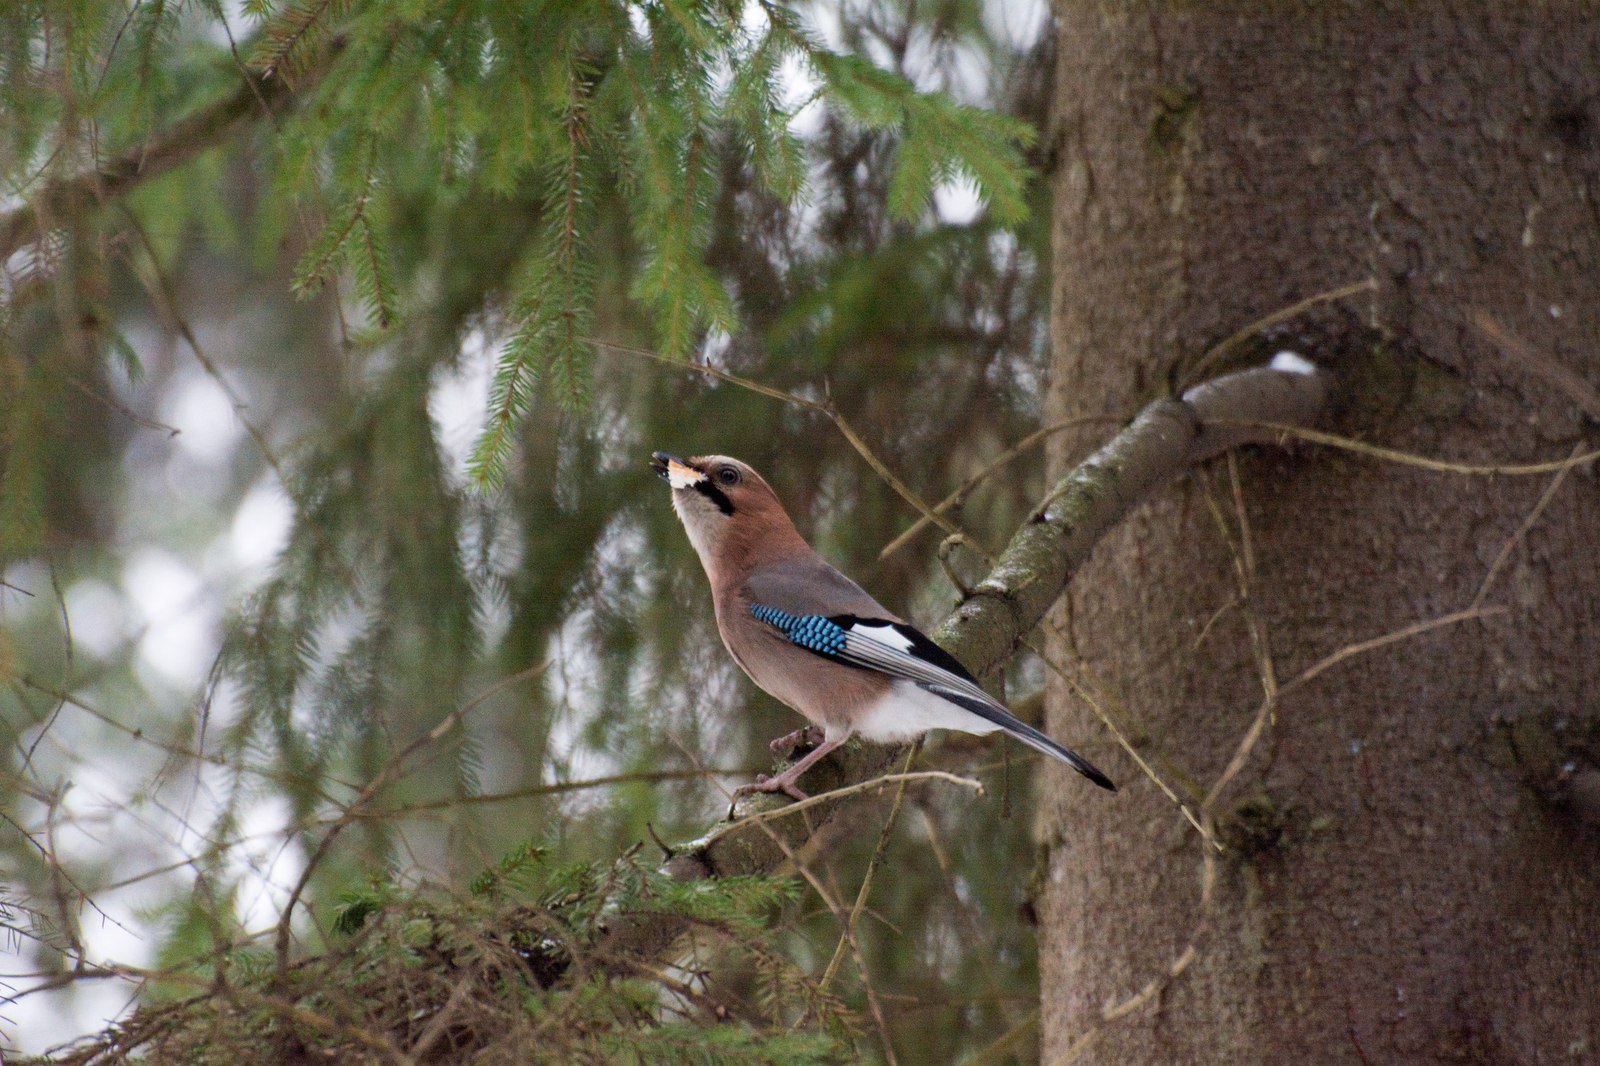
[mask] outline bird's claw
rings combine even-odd
[[[748,796],[760,793],[773,793],[782,792],[796,800],[804,800],[810,797],[796,785],[794,780],[788,773],[776,775],[759,774],[754,782],[737,787],[732,794],[729,811],[730,821],[739,802]]]
[[[797,786],[793,775],[785,773],[774,776],[764,774],[758,775],[756,785],[760,790],[773,792],[782,791],[794,799],[799,800],[809,799],[809,795]]]

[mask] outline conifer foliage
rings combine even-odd
[[[326,952],[278,972],[268,952],[239,950],[212,961],[189,988],[213,982],[207,995],[186,990],[54,1060],[60,1066],[126,1061],[129,1055],[197,1066],[255,1066],[302,1060],[359,1064],[422,1060],[522,1064],[710,1064],[714,1066],[809,1066],[839,1060],[850,1026],[844,1007],[778,951],[766,923],[773,910],[795,899],[794,882],[733,877],[712,885],[684,887],[629,856],[603,870],[583,864],[552,864],[541,847],[519,848],[476,878],[462,899],[426,901],[380,879],[341,895],[334,916],[335,941]],[[607,915],[620,912],[688,917],[696,927],[693,949],[672,972],[636,967],[622,973],[596,949]],[[754,983],[759,996],[722,983],[719,974]]]

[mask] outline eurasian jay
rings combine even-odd
[[[1064,762],[1102,788],[1116,790],[1112,782],[1089,762],[1017,718],[988,694],[953,656],[874,600],[863,589],[816,554],[798,532],[771,487],[749,465],[722,455],[685,459],[655,451],[650,466],[671,485],[673,506],[710,581],[719,633],[732,658],[758,686],[805,717],[812,724],[772,743],[778,755],[822,737],[820,744],[784,772],[740,787],[734,795],[782,791],[799,799],[805,796],[795,783],[811,766],[855,735],[880,743],[906,742],[935,727],[983,735],[1000,729],[1037,750]]]

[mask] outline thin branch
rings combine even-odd
[[[985,941],[976,916],[981,911],[973,900],[962,892],[956,866],[943,842],[940,824],[932,804],[920,798],[917,805],[923,818],[928,847],[944,879],[946,891],[964,941],[966,956],[977,961],[988,989],[988,998],[1002,1018],[1010,1023],[1012,1014],[996,973],[993,943]]]
[[[1187,969],[1197,956],[1197,942],[1199,934],[1197,929],[1196,937],[1190,941],[1164,972],[1154,977],[1137,993],[1118,1004],[1102,1011],[1100,1022],[1080,1037],[1059,1057],[1050,1066],[1071,1066],[1093,1045],[1113,1022],[1129,1014],[1150,1002]]]
[[[1473,464],[1431,458],[1399,450],[1368,444],[1354,439],[1299,426],[1249,420],[1222,420],[1220,425],[1274,432],[1286,438],[1293,438],[1436,472],[1475,476],[1529,476],[1556,472],[1600,460],[1600,450],[1577,453],[1566,459],[1520,464],[1513,463]]]
[[[963,1060],[963,1066],[997,1066],[1019,1060],[1026,1061],[1026,1057],[1021,1055],[1024,1042],[1036,1039],[1040,1020],[1040,1010],[1036,1006],[1025,1017],[999,1038],[970,1057]]]
[[[1471,608],[1413,624],[1380,636],[1348,645],[1323,658],[1280,688],[1280,698],[1304,685],[1346,659],[1441,628],[1467,621],[1489,617],[1505,613],[1506,609],[1502,607]]]
[[[1487,571],[1481,585],[1470,606],[1475,609],[1482,605],[1499,574],[1512,553],[1538,522],[1573,468],[1567,465],[1557,472],[1524,520],[1503,545]],[[1576,458],[1581,453],[1582,443],[1573,446],[1572,457]]]
[[[1117,742],[1141,770],[1158,788],[1202,837],[1217,850],[1222,850],[1213,833],[1202,824],[1190,807],[1156,771],[1126,736],[1125,728],[1074,673],[1065,669],[1034,642],[1030,641],[1028,645],[1047,667],[1069,686],[1093,711]],[[1046,617],[1044,624],[1065,645],[1067,636],[1052,619]]]
[[[443,810],[455,810],[466,806],[495,804],[630,783],[657,783],[686,780],[723,777],[746,778],[763,771],[764,767],[712,768],[642,771],[536,785],[498,792],[372,809],[361,815],[366,819],[384,819],[408,817]]]
[[[832,403],[814,400],[702,363],[678,360],[647,349],[591,338],[585,338],[590,345],[605,350],[636,356],[682,369],[687,369],[796,406],[815,411],[830,419],[845,438],[875,472],[928,521],[937,525],[949,535],[963,532],[908,488],[871,449]]]
[[[126,405],[94,388],[73,375],[65,375],[67,383],[84,395],[128,419],[135,424],[145,428],[163,432],[170,438],[180,435],[181,431],[177,428],[139,414]]]
[[[881,831],[841,937],[819,983],[819,989],[827,990],[832,981],[849,943],[854,941],[856,928],[869,896],[876,872],[884,859],[890,838],[899,818],[907,788],[910,783],[910,769],[921,746],[920,740],[911,745],[906,755],[895,796],[890,812]],[[980,795],[983,790],[981,783],[973,782]]]
[[[70,616],[66,606],[56,566],[53,560],[48,565],[49,579],[62,627],[64,639],[65,672],[70,673],[74,670],[74,644]],[[18,772],[25,775],[31,773],[34,756],[39,746],[50,732],[67,702],[66,697],[58,697],[54,706],[26,751]]]
[[[1467,316],[1472,325],[1494,343],[1498,350],[1513,357],[1517,368],[1528,371],[1564,392],[1592,419],[1600,422],[1600,392],[1584,378],[1563,364],[1512,334],[1487,312],[1481,309],[1472,309]]]
[[[249,405],[202,347],[196,335],[179,309],[174,285],[161,265],[159,256],[145,228],[131,211],[123,211],[132,232],[137,236],[149,262],[149,277],[136,270],[158,313],[167,319],[169,325],[182,338],[205,372],[224,393],[241,425],[245,428],[286,493],[290,493],[292,483],[288,478],[264,431],[248,413]]]
[[[1272,327],[1294,319],[1306,311],[1323,304],[1337,302],[1364,292],[1376,291],[1377,285],[1371,278],[1320,292],[1249,323],[1206,351],[1194,364],[1187,369],[1180,384],[1180,388],[1186,388],[1200,379],[1228,356],[1260,333]]]
[[[929,770],[884,774],[856,784],[831,790],[773,809],[747,814],[736,823],[739,827],[753,826],[783,818],[851,796],[867,792],[880,790],[890,784],[937,780],[969,788],[981,796],[987,791],[980,781],[943,771]]]
[[[933,506],[930,511],[941,514],[962,504],[981,483],[1055,434],[1087,425],[1108,423],[1117,424],[1124,420],[1108,416],[1089,416],[1058,422],[1030,433],[1015,444],[998,455],[941,501]],[[878,558],[882,560],[902,548],[931,523],[931,519],[924,515],[880,550]]]

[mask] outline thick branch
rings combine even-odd
[[[1221,377],[1188,390],[1180,399],[1163,399],[1148,406],[1130,425],[1071,472],[1052,491],[1013,538],[991,572],[931,635],[980,677],[1008,660],[1058,597],[1101,537],[1144,497],[1189,468],[1239,445],[1274,441],[1274,431],[1237,424],[1254,420],[1265,410],[1289,421],[1279,424],[1310,427],[1322,420],[1330,404],[1332,383],[1324,373],[1293,373],[1262,367]]]
[[[1192,388],[1179,399],[1164,399],[1151,404],[1126,428],[1060,482],[1015,535],[993,569],[931,636],[981,677],[1007,661],[1059,596],[1100,538],[1138,502],[1192,466],[1239,445],[1273,441],[1275,433],[1239,423],[1272,423],[1309,428],[1324,419],[1330,411],[1333,381],[1324,372],[1298,373],[1263,367],[1228,375]],[[779,868],[838,808],[825,803],[792,818],[722,824],[674,853],[665,864],[668,873],[683,880],[769,872]],[[821,763],[808,779],[808,787],[832,789],[859,783],[883,772],[899,756],[899,749],[854,743]],[[649,925],[625,922],[613,927],[608,949],[640,955],[665,950],[682,930],[655,917]],[[758,795],[744,806],[748,810],[780,808],[786,800]]]
[[[227,139],[246,121],[269,113],[292,95],[294,91],[284,78],[245,73],[245,81],[230,95],[182,119],[101,166],[70,177],[50,180],[43,190],[13,210],[0,215],[0,263],[20,248],[44,236],[44,227],[122,197],[140,185],[163,176]],[[306,73],[298,88],[315,81],[326,68],[326,63]]]

